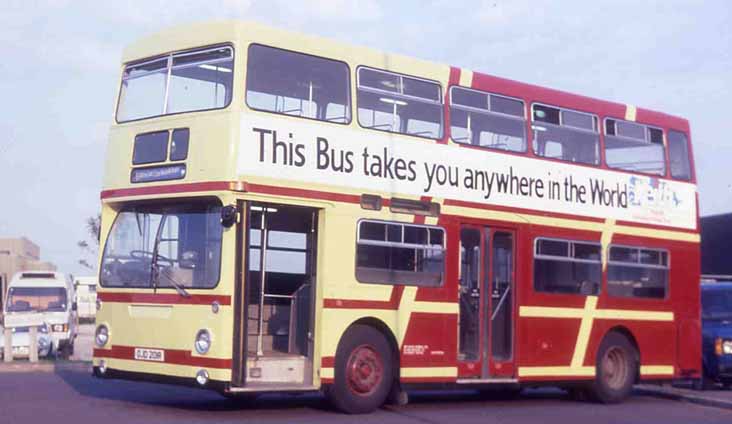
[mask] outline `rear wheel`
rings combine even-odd
[[[591,388],[592,397],[603,403],[617,403],[622,401],[630,395],[635,378],[638,372],[637,353],[635,349],[625,336],[611,331],[603,340],[599,348],[596,361],[596,377]]]
[[[327,393],[330,400],[336,408],[346,413],[355,414],[371,412],[382,405],[385,401],[393,384],[394,374],[391,348],[387,340],[382,333],[372,327],[363,325],[355,325],[344,334],[340,342],[336,353],[333,385],[329,387]]]

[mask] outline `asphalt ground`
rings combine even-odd
[[[498,395],[488,396],[469,391],[453,392],[412,392],[408,406],[387,406],[371,414],[363,416],[347,416],[334,411],[320,394],[296,395],[264,395],[254,401],[230,400],[212,392],[191,388],[114,380],[100,380],[90,376],[93,325],[82,325],[71,361],[42,361],[34,365],[23,360],[0,366],[0,422],[16,423],[57,422],[61,416],[64,423],[196,423],[200,422],[305,423],[356,422],[360,424],[377,423],[450,423],[578,423],[711,423],[732,422],[732,391],[721,390],[702,392],[666,386],[639,386],[634,397],[619,405],[603,405],[572,400],[564,391],[554,389],[526,390],[518,398],[506,399]]]
[[[387,406],[369,415],[349,416],[333,411],[323,397],[317,394],[299,395],[264,395],[253,401],[231,400],[212,392],[191,388],[114,380],[99,380],[90,375],[88,363],[58,363],[48,372],[24,372],[0,373],[0,421],[10,423],[45,423],[49,422],[113,424],[120,423],[267,423],[356,423],[360,424],[409,423],[447,423],[451,424],[474,423],[588,423],[592,424],[615,423],[728,423],[732,421],[732,410],[645,395],[636,395],[619,405],[604,405],[573,400],[563,391],[550,389],[525,390],[519,398],[503,399],[499,396],[487,397],[470,391],[410,393],[410,403],[404,406]]]

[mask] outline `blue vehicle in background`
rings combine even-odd
[[[697,388],[702,390],[707,389],[715,389],[719,383],[726,389],[732,388],[732,281],[722,281],[718,282],[703,282],[701,286],[703,374],[702,378],[699,382]]]

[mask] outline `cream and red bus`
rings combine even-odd
[[[364,413],[410,390],[429,387],[515,390],[524,386],[559,385],[608,403],[625,399],[635,382],[698,378],[700,374],[699,249],[697,198],[689,126],[685,119],[629,105],[604,101],[461,69],[244,22],[221,22],[180,26],[140,40],[124,50],[115,119],[110,132],[103,187],[99,301],[93,365],[96,376],[194,385],[229,395],[323,390],[339,410]]]

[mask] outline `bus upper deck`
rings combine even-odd
[[[172,30],[146,39],[125,50],[123,76],[116,113],[117,124],[112,127],[104,185],[105,197],[136,193],[119,189],[207,182],[233,182],[288,178],[294,187],[302,180],[320,184],[349,181],[338,189],[359,193],[367,189],[410,196],[428,196],[472,202],[559,212],[569,204],[580,216],[613,217],[619,220],[689,229],[696,229],[693,170],[687,120],[631,106],[592,99],[456,68],[344,45],[318,38],[296,35],[250,23],[224,23]]]

